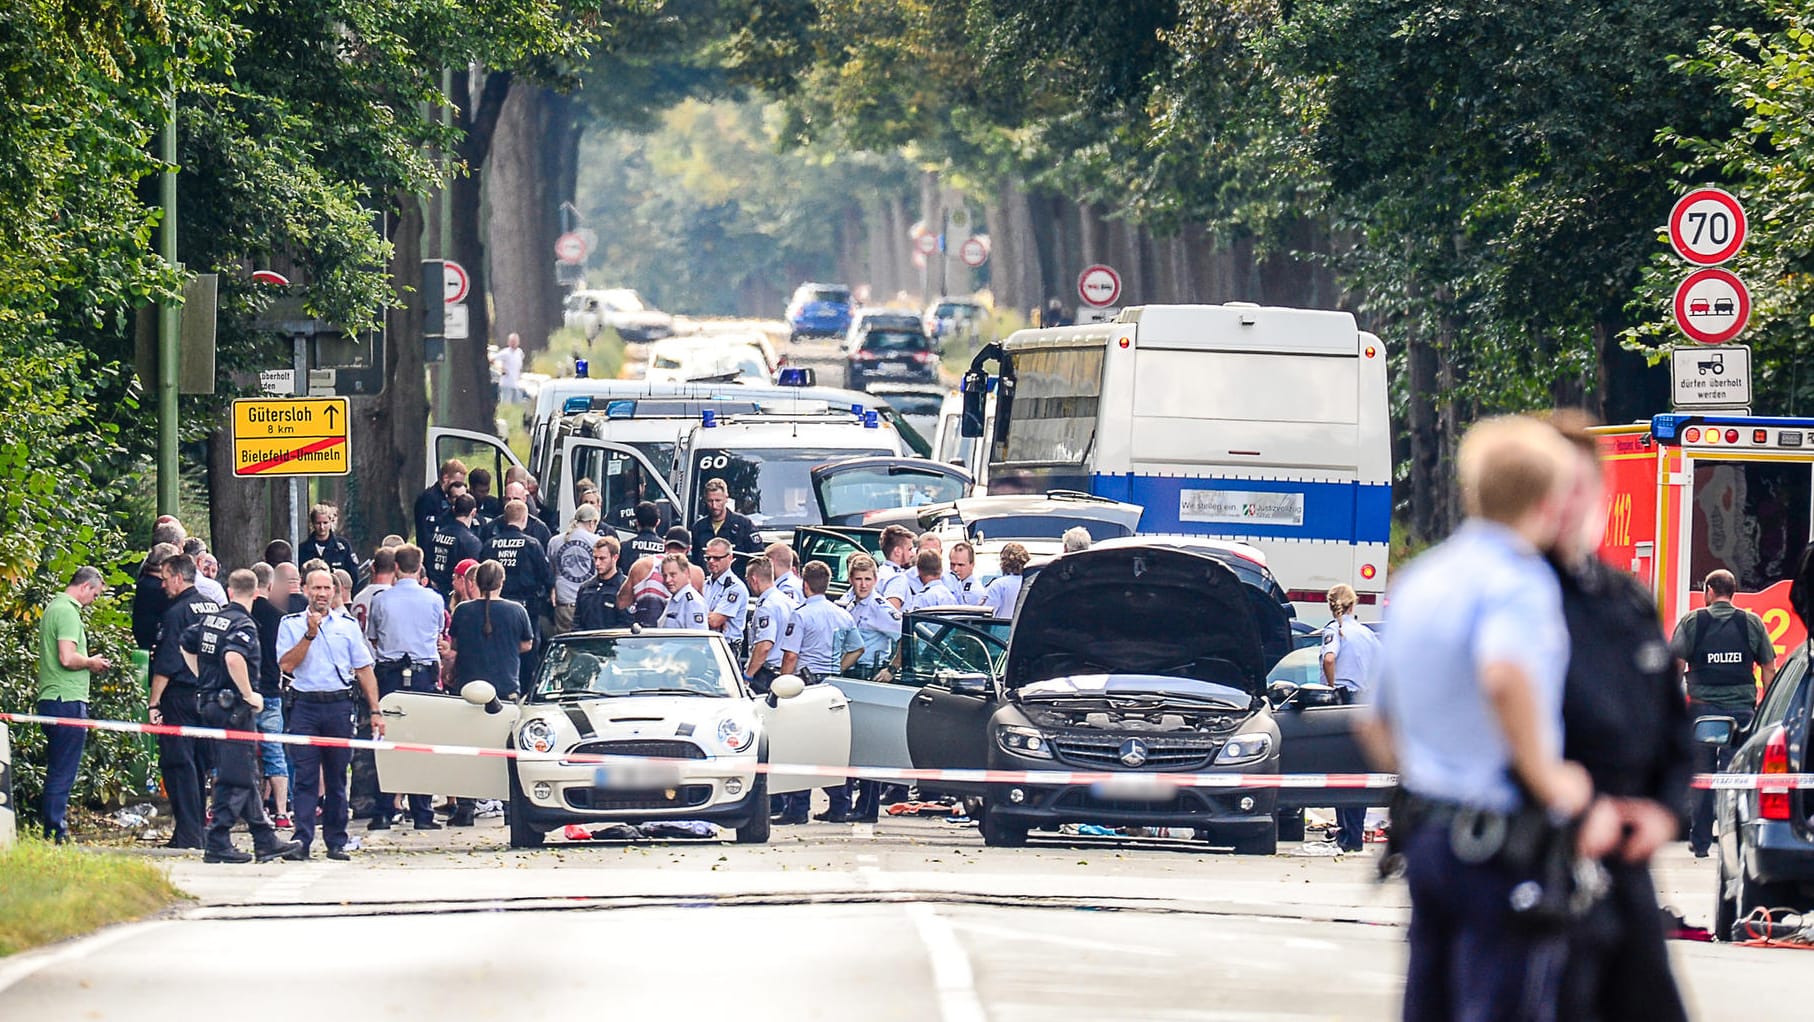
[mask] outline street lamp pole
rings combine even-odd
[[[180,326],[180,306],[172,296],[162,303],[159,317],[157,398],[159,422],[157,461],[157,509],[160,514],[177,514],[179,498],[178,449],[178,389]],[[162,160],[165,165],[161,177],[161,256],[174,273],[177,269],[177,166],[176,96],[173,81],[166,118],[162,132]]]

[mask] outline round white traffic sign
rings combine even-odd
[[[1725,191],[1715,188],[1698,188],[1683,196],[1672,209],[1669,222],[1669,234],[1672,247],[1683,259],[1700,266],[1714,266],[1727,262],[1737,254],[1745,242],[1748,228],[1747,217],[1738,199]]]
[[[987,262],[990,252],[989,245],[977,236],[972,236],[964,241],[960,246],[959,251],[960,258],[965,265],[971,268],[979,268]]]
[[[583,262],[588,251],[588,247],[583,237],[578,232],[568,232],[557,238],[554,248],[558,259],[565,263],[575,264]]]
[[[939,239],[937,235],[930,233],[921,233],[914,237],[915,251],[923,256],[931,256],[939,250]]]
[[[459,264],[451,260],[443,260],[444,301],[448,304],[456,304],[464,301],[470,292],[470,278],[465,269]]]
[[[1092,307],[1104,308],[1114,305],[1121,296],[1122,282],[1118,273],[1107,265],[1095,264],[1086,268],[1078,277],[1077,288],[1081,300]]]
[[[1678,328],[1693,341],[1704,344],[1719,344],[1734,339],[1746,326],[1751,310],[1751,304],[1747,289],[1737,276],[1723,269],[1709,268],[1691,273],[1677,288],[1674,300],[1674,317]]]

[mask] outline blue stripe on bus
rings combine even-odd
[[[1235,478],[1173,477],[1099,473],[1091,476],[1091,493],[1144,506],[1140,527],[1143,532],[1331,541],[1357,543],[1389,543],[1392,505],[1390,485],[1343,482],[1262,480]],[[1189,522],[1180,519],[1180,494],[1184,489],[1304,494],[1304,522],[1303,526]]]

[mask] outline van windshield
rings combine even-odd
[[[724,449],[705,449],[694,454],[689,491],[693,495],[692,521],[706,516],[703,489],[709,479],[723,479],[730,493],[732,510],[748,516],[759,529],[790,529],[798,526],[821,524],[821,517],[813,491],[810,470],[819,464],[861,456],[890,456],[896,452],[884,449],[782,448],[738,450]]]

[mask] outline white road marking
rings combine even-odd
[[[871,854],[860,854],[856,856],[856,861],[860,864],[874,864],[879,862],[878,856]]]
[[[955,925],[970,933],[1010,940],[1032,941],[1085,950],[1100,951],[1148,957],[1174,957],[1178,952],[1168,949],[1111,943],[1084,938],[1079,938],[996,926],[959,919]]]
[[[165,925],[166,920],[121,925],[73,942],[42,951],[25,953],[18,958],[0,965],[0,994],[46,967],[80,960],[117,943]]]
[[[943,1022],[986,1022],[987,1017],[974,985],[974,975],[968,958],[949,923],[939,915],[933,906],[919,903],[903,906],[926,949]]]

